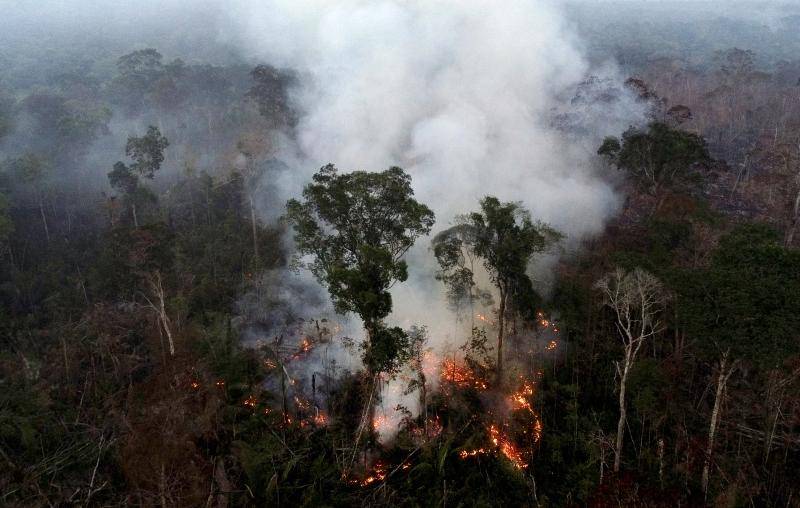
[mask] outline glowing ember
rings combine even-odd
[[[225,387],[225,381],[223,380],[217,380],[215,384],[217,387],[221,389]]]
[[[328,419],[324,412],[320,411],[321,412],[318,412],[314,418],[314,423],[319,426],[323,426],[327,425],[328,421]]]
[[[387,417],[383,415],[376,415],[373,420],[373,427],[378,434],[382,433],[390,429],[391,423]]]
[[[439,358],[436,354],[429,350],[423,353],[422,362],[422,370],[424,374],[427,378],[432,378],[436,373],[440,362]]]
[[[190,384],[191,388],[195,390],[199,389],[200,387],[200,383],[196,381],[193,380]]]
[[[489,430],[490,438],[492,442],[506,457],[516,468],[521,469],[527,468],[528,465],[525,461],[522,454],[510,440],[494,425],[490,425]]]
[[[292,357],[292,359],[296,359],[301,358],[308,354],[313,348],[313,343],[307,338],[303,338],[299,346],[298,350]]]
[[[542,428],[541,420],[538,415],[534,410],[530,401],[528,398],[534,394],[534,387],[532,382],[523,379],[523,384],[521,388],[510,396],[510,404],[513,410],[523,410],[528,412],[533,419],[532,432],[535,442],[538,442],[541,436]]]
[[[471,450],[463,450],[459,453],[460,459],[464,460],[468,458],[489,453],[489,450],[482,448]]]
[[[307,410],[310,408],[310,404],[308,401],[297,396],[295,396],[294,399],[296,405],[299,409],[303,410]]]
[[[488,386],[487,382],[475,375],[473,371],[466,366],[459,365],[454,361],[450,359],[446,359],[442,362],[441,371],[441,377],[442,381],[451,383],[461,387],[473,387],[480,390],[486,390]]]
[[[255,396],[251,395],[242,403],[246,406],[251,407],[249,408],[254,408],[258,402]]]
[[[545,347],[545,349],[550,350],[555,350],[557,347],[557,341],[553,340],[551,340]]]
[[[368,486],[376,482],[381,481],[385,479],[387,474],[387,467],[382,461],[377,461],[374,466],[372,472],[363,480],[359,483],[363,486]]]

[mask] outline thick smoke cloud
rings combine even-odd
[[[514,0],[498,5],[488,1],[299,1],[241,2],[234,12],[245,24],[244,41],[253,54],[276,65],[297,68],[308,77],[294,97],[304,112],[298,131],[298,141],[305,168],[296,185],[300,186],[310,170],[332,161],[342,169],[380,170],[396,163],[411,172],[420,199],[435,206],[441,227],[456,214],[467,210],[486,194],[524,202],[536,216],[574,235],[597,232],[616,204],[610,187],[592,173],[579,147],[565,144],[562,137],[549,128],[548,116],[558,95],[581,80],[588,71],[575,39],[554,7],[544,2]]]
[[[313,0],[237,1],[231,13],[244,27],[234,37],[255,58],[296,70],[302,78],[292,97],[301,114],[295,142],[286,145],[280,157],[295,168],[272,181],[286,197],[296,196],[315,170],[330,161],[343,170],[381,170],[396,164],[410,172],[418,198],[436,211],[438,230],[448,226],[456,215],[476,209],[480,198],[487,195],[522,202],[536,218],[550,223],[565,233],[573,246],[579,238],[599,232],[619,204],[611,183],[596,172],[592,155],[603,135],[614,134],[640,119],[643,109],[625,96],[611,66],[590,70],[576,38],[555,6],[543,1],[511,0],[501,3],[484,0],[341,0],[336,2]],[[410,280],[395,287],[392,321],[406,328],[416,323],[430,327],[432,346],[439,348],[463,342],[466,326],[456,324],[444,301],[442,286],[433,278],[434,264],[427,239],[421,239],[409,254]],[[593,85],[617,90],[617,95],[600,109],[592,104]],[[384,393],[384,412],[398,403],[413,407],[391,384]],[[607,79],[591,81],[576,98],[575,89],[593,71]],[[560,118],[570,132],[557,127]],[[267,209],[264,217],[274,217],[274,210]]]
[[[380,170],[396,164],[411,172],[418,197],[437,213],[437,228],[446,227],[456,215],[476,208],[478,200],[487,194],[522,202],[536,218],[549,222],[574,240],[599,231],[619,204],[610,182],[598,175],[590,155],[603,135],[617,133],[639,118],[638,108],[626,108],[609,117],[598,116],[599,110],[584,111],[583,121],[592,124],[588,135],[575,138],[553,127],[554,112],[590,71],[580,51],[580,44],[555,6],[542,1],[514,0],[506,2],[439,0],[433,1],[293,0],[237,1],[230,13],[244,25],[236,34],[239,44],[256,57],[280,67],[291,67],[303,76],[293,98],[301,113],[296,142],[281,155],[296,167],[276,182],[286,196],[296,196],[315,169],[330,161],[344,170]],[[412,282],[397,289],[395,314],[403,325],[414,319],[435,328],[442,315],[441,293],[430,276],[431,257],[424,238],[411,254]]]

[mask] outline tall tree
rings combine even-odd
[[[155,201],[155,196],[148,188],[141,184],[140,178],[153,179],[156,172],[160,169],[164,159],[164,150],[169,146],[169,142],[160,132],[158,128],[150,125],[144,137],[129,137],[126,146],[126,154],[133,160],[133,164],[127,165],[121,161],[115,163],[112,171],[108,173],[109,183],[123,198],[130,208],[135,228],[139,226],[137,206],[142,203]]]
[[[156,172],[160,169],[165,157],[164,152],[169,145],[167,138],[163,136],[158,128],[153,125],[149,126],[145,135],[140,137],[129,137],[126,144],[125,153],[129,157],[134,161],[130,169],[138,173],[144,178],[153,179]]]
[[[475,243],[474,229],[462,219],[458,224],[436,235],[432,241],[433,252],[440,266],[440,270],[436,274],[436,278],[444,283],[447,291],[447,297],[451,307],[459,314],[464,304],[469,306],[472,324],[474,327],[474,303],[484,293],[477,288],[474,278],[477,256],[472,248]]]
[[[363,343],[363,359],[370,381],[365,398],[364,410],[357,429],[351,464],[355,460],[361,436],[367,424],[374,433],[375,425],[374,410],[376,402],[375,394],[379,386],[378,375],[382,372],[393,372],[409,357],[410,338],[400,327],[386,327],[382,321],[392,310],[390,287],[407,279],[407,264],[402,258],[418,237],[429,232],[434,222],[434,214],[429,208],[414,199],[410,176],[397,166],[379,173],[359,171],[341,175],[333,165],[329,164],[320,169],[303,191],[304,201],[290,200],[287,204],[287,217],[294,227],[296,246],[300,254],[313,257],[307,266],[319,281],[327,287],[337,313],[354,312],[362,319],[368,339]]]
[[[496,197],[488,196],[480,200],[481,211],[471,213],[463,218],[460,223],[437,235],[434,244],[434,249],[445,276],[454,276],[457,283],[468,288],[472,287],[472,271],[458,265],[459,252],[464,248],[481,260],[499,294],[497,353],[497,382],[502,383],[505,328],[509,301],[513,298],[520,302],[523,295],[533,294],[532,283],[526,272],[535,254],[543,252],[560,239],[562,235],[545,223],[533,221],[529,212],[516,202],[501,203]]]
[[[655,276],[639,268],[629,272],[618,269],[599,280],[595,285],[603,294],[605,303],[612,311],[616,328],[623,345],[623,359],[615,363],[619,384],[619,416],[617,429],[614,462],[614,473],[619,472],[624,441],[624,432],[627,415],[626,391],[629,375],[642,345],[649,339],[663,330],[663,324],[660,318],[666,299],[666,294],[662,284]]]
[[[359,171],[343,174],[330,164],[320,169],[303,191],[303,202],[293,199],[287,203],[287,217],[294,227],[296,245],[299,253],[313,258],[306,265],[319,281],[327,287],[336,310],[342,313],[353,312],[362,319],[367,335],[364,357],[369,373],[374,374],[394,368],[403,346],[402,330],[385,328],[383,320],[392,310],[392,300],[389,289],[396,283],[407,279],[407,264],[402,258],[418,237],[429,232],[434,222],[434,214],[429,208],[414,199],[410,176],[397,166],[378,173]]]
[[[656,196],[662,187],[679,183],[687,178],[694,164],[706,162],[710,160],[704,139],[698,135],[673,128],[666,124],[653,121],[646,130],[630,129],[623,133],[621,140],[614,137],[606,137],[597,153],[604,156],[616,167],[629,173],[643,190]]]

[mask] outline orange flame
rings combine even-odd
[[[458,365],[453,359],[446,359],[442,362],[441,371],[441,380],[447,382],[463,387],[470,386],[480,390],[486,390],[488,386],[487,382],[479,377],[470,369],[466,366]]]
[[[527,468],[528,464],[524,460],[522,452],[518,450],[514,444],[493,424],[489,428],[489,432],[492,443],[497,447],[516,468],[521,469]]]

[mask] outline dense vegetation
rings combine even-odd
[[[595,53],[614,52],[631,78],[625,85],[650,112],[646,123],[608,138],[597,149],[597,161],[618,174],[625,205],[603,234],[585,240],[578,251],[558,252],[563,235],[502,196],[488,196],[466,206],[458,222],[429,239],[434,213],[414,197],[414,182],[402,168],[347,172],[324,166],[285,209],[284,221],[263,220],[262,211],[276,196],[270,182],[289,170],[274,158],[274,132],[291,133],[297,119],[288,91],[300,76],[265,65],[185,63],[150,49],[44,62],[35,74],[17,57],[0,76],[0,504],[11,506],[72,505],[257,506],[575,506],[796,506],[800,497],[800,253],[796,231],[800,210],[800,65],[781,50],[764,54],[692,38],[688,49],[659,31],[639,46],[598,33],[588,38]],[[442,290],[467,332],[448,357],[430,350],[424,326],[390,327],[383,322],[396,305],[389,290],[409,277],[404,255],[415,242],[430,244]],[[285,301],[280,272],[310,267],[338,311],[360,316],[368,337],[359,351],[328,317],[304,314],[311,301]],[[398,435],[383,440],[375,407],[382,382],[394,375],[421,406],[405,409]],[[542,292],[526,269],[538,255],[559,252],[552,291]],[[291,368],[332,343],[363,363],[322,362],[298,376]]]

